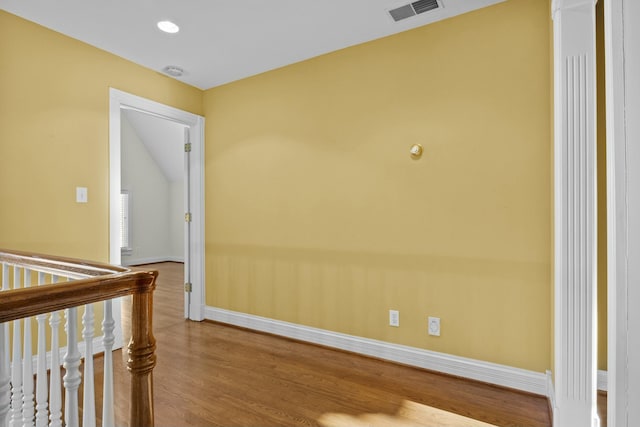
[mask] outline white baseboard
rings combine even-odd
[[[545,374],[508,366],[421,349],[364,338],[247,314],[206,306],[205,311],[205,318],[242,327],[335,348],[422,368],[511,388],[545,396],[548,392],[547,378]]]
[[[546,371],[547,388],[547,392],[546,394],[548,398],[552,417],[555,411],[556,405],[555,391],[552,372],[549,370]]]
[[[184,262],[184,257],[168,256],[161,256],[163,257],[158,257],[136,258],[126,259],[124,256],[122,259],[122,266],[133,266],[138,265],[158,263],[165,262]]]
[[[556,408],[555,390],[551,371],[547,370],[546,372],[547,382],[547,396],[549,400],[552,418]],[[607,371],[602,370],[598,370],[597,375],[597,384],[598,390],[603,391],[607,391],[607,387],[608,377]]]

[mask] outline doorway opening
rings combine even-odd
[[[131,266],[164,262],[184,262],[185,249],[184,245],[186,201],[186,171],[184,158],[184,135],[188,128],[182,124],[135,110],[126,109],[121,112],[121,262],[125,266]]]
[[[204,319],[204,172],[203,146],[204,118],[200,116],[114,89],[110,89],[110,263],[118,265],[143,264],[162,260],[184,262],[184,318],[199,321]],[[127,154],[127,161],[123,161],[123,153]]]

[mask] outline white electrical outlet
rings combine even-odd
[[[428,317],[428,331],[429,335],[436,336],[440,336],[440,318],[436,317]]]
[[[395,310],[389,310],[389,325],[395,327],[399,327],[399,311]]]

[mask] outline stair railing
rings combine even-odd
[[[59,426],[77,427],[82,413],[82,427],[96,426],[94,388],[93,347],[96,342],[104,347],[104,367],[102,420],[101,425],[105,427],[115,426],[112,352],[115,341],[112,299],[132,295],[131,326],[127,368],[131,374],[129,425],[133,427],[153,426],[153,383],[152,372],[156,362],[155,341],[152,331],[152,298],[157,275],[157,271],[135,271],[121,267],[74,259],[12,251],[0,250],[0,259],[2,286],[0,293],[0,427]],[[102,301],[101,328],[96,327],[94,310]],[[64,314],[66,337],[58,333],[62,314]],[[79,407],[79,389],[84,376],[82,411]],[[66,339],[66,350],[60,359],[62,337]],[[93,337],[96,329],[102,330],[102,337]],[[78,319],[78,308],[83,308],[83,317]],[[84,359],[84,373],[80,373],[81,360]],[[61,364],[65,370],[61,384]],[[32,329],[33,325],[38,329],[34,338]],[[77,330],[81,323],[82,331]]]

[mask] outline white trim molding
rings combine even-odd
[[[551,412],[553,417],[554,408],[556,407],[555,392],[552,372],[549,370],[546,371],[547,383],[547,392],[546,394],[548,398]],[[607,371],[603,370],[598,370],[597,376],[597,386],[599,391],[607,392],[608,388],[608,375]]]
[[[544,396],[547,396],[547,379],[545,374],[508,366],[426,350],[360,337],[330,331],[218,308],[205,306],[205,318],[211,320],[307,342],[343,350],[430,370],[515,389]]]
[[[550,409],[553,417],[553,413],[555,406],[556,408],[555,392],[553,380],[553,375],[551,371],[547,369],[546,374],[546,381],[547,387],[546,394],[548,398]]]
[[[605,31],[605,56],[607,151],[608,277],[608,396],[607,425],[611,427],[634,427],[640,424],[640,331],[640,262],[640,166],[640,32],[637,22],[640,17],[640,2],[636,0],[604,0]]]
[[[169,262],[184,263],[184,257],[166,256],[157,256],[159,257],[135,258],[131,257],[131,259],[123,257],[121,265],[126,266],[132,266],[158,263]]]
[[[595,0],[554,0],[552,6],[554,30],[554,107],[555,245],[555,332],[555,360],[554,385],[555,392],[554,425],[565,427],[595,427],[599,425],[596,402],[597,376],[597,224],[596,149],[596,70],[595,23]]]
[[[597,377],[597,387],[599,391],[605,391],[605,393],[608,389],[608,375],[607,371],[603,370],[598,370]]]

